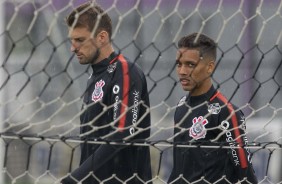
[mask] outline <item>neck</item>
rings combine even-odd
[[[210,79],[207,79],[209,80],[205,83],[207,84],[201,84],[205,87],[203,87],[199,89],[199,87],[197,90],[197,86],[194,88],[195,90],[190,91],[190,96],[199,96],[203,94],[207,93],[212,86],[212,83]]]
[[[103,60],[109,57],[114,50],[111,44],[108,44],[106,45],[101,48],[100,49],[100,53],[99,57],[98,57],[96,62],[94,63],[98,63]]]

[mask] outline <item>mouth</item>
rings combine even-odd
[[[81,55],[76,55],[77,59],[80,60],[81,60],[83,56]]]
[[[186,86],[190,84],[191,82],[191,80],[184,78],[180,78],[180,82],[182,86]]]

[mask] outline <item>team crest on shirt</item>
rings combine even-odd
[[[108,72],[111,73],[116,69],[116,63],[117,65],[116,61],[115,63],[109,65],[107,69]]]
[[[219,104],[220,103],[212,103],[214,104],[209,104],[208,107],[208,112],[212,114],[219,114],[220,110],[221,112],[221,108]]]
[[[193,118],[193,124],[189,131],[189,133],[190,137],[191,137],[197,140],[200,139],[205,138],[207,131],[205,127],[205,126],[208,122],[209,121],[202,116],[197,117]]]
[[[94,92],[93,90],[92,97],[92,101],[95,102],[96,102],[102,99],[104,94],[103,90],[102,88],[105,84],[104,80],[100,80],[99,82],[96,82]]]

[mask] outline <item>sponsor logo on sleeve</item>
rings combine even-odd
[[[214,104],[209,104],[208,107],[208,112],[212,114],[219,114],[220,110],[221,112],[221,108],[219,104],[220,103],[212,103]]]
[[[92,100],[93,102],[97,102],[101,100],[102,99],[104,94],[103,89],[102,89],[105,84],[104,80],[100,80],[99,82],[96,82],[94,92],[93,90],[92,96]]]
[[[189,133],[190,137],[191,137],[197,140],[200,139],[205,138],[207,131],[205,127],[206,124],[208,124],[208,120],[203,118],[203,116],[201,116],[193,118],[192,123],[193,121],[193,124],[189,131]]]

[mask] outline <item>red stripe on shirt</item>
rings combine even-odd
[[[229,103],[227,99],[219,92],[216,93],[216,94],[219,99],[225,104],[227,104],[227,108],[228,108],[230,114],[232,114],[231,121],[232,121],[234,134],[236,138],[236,141],[240,147],[238,149],[239,158],[241,165],[242,168],[246,168],[248,166],[247,161],[247,160],[244,149],[242,148],[243,144],[243,142],[241,138],[239,129],[238,128],[238,121],[233,107],[231,103]]]
[[[210,101],[214,100],[213,99],[217,97],[217,95],[221,92],[217,91],[215,95],[210,98]]]
[[[111,64],[120,56],[118,56],[116,57],[109,62],[109,64]]]
[[[120,113],[122,117],[120,119],[119,123],[118,128],[121,128],[121,131],[123,131],[122,129],[124,128],[126,120],[126,114],[125,116],[126,110],[127,106],[128,108],[128,104],[129,86],[129,77],[128,68],[128,64],[124,57],[120,54],[118,57],[118,58],[121,62],[122,66],[122,70],[123,84],[122,88],[123,90],[121,108],[121,113]]]

